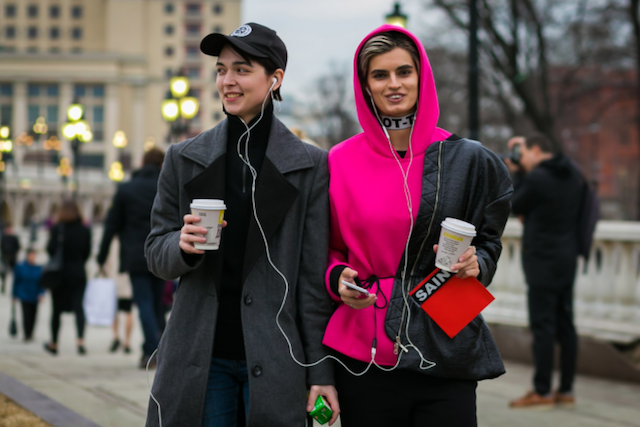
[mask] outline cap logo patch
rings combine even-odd
[[[252,28],[248,25],[243,25],[237,29],[232,33],[231,32],[230,36],[235,37],[245,37],[249,35],[252,31]]]

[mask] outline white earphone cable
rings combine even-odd
[[[409,327],[411,319],[411,307],[408,298],[405,285],[406,275],[408,266],[409,250],[410,241],[414,227],[414,220],[412,206],[411,194],[408,182],[409,173],[413,160],[412,137],[415,124],[415,118],[411,129],[409,139],[408,151],[410,156],[410,160],[406,172],[402,167],[398,154],[392,145],[390,136],[379,115],[371,93],[367,87],[370,98],[373,111],[387,139],[391,153],[396,161],[403,177],[403,187],[410,219],[410,226],[404,250],[404,260],[401,278],[401,286],[405,308],[407,309],[407,322],[405,332],[406,337],[409,344],[407,346],[403,346],[399,343],[402,348],[398,355],[398,364],[403,351],[406,352],[408,348],[414,348],[420,357],[420,369],[426,370],[434,367],[436,363],[425,358],[421,351],[413,343],[409,334]],[[384,370],[392,370],[396,367],[389,369],[380,368]]]

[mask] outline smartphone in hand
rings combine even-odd
[[[351,289],[358,291],[366,295],[367,297],[371,295],[370,294],[367,290],[352,283],[343,280],[340,282]]]

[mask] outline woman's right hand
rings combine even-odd
[[[371,294],[367,298],[365,295],[358,291],[351,289],[342,283],[342,280],[355,284],[355,279],[358,275],[357,271],[354,270],[347,267],[343,271],[340,276],[338,286],[338,291],[342,301],[353,309],[362,309],[373,305],[377,300],[376,294]]]
[[[204,254],[205,250],[199,250],[194,247],[194,242],[202,243],[206,242],[206,238],[204,236],[207,232],[206,228],[195,225],[193,224],[201,221],[198,216],[188,214],[183,217],[184,225],[181,230],[179,246],[185,253],[192,254]],[[226,227],[228,221],[223,221],[222,228]]]

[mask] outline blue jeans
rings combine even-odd
[[[164,280],[157,277],[150,273],[130,273],[134,301],[138,309],[143,331],[144,339],[143,350],[144,356],[150,356],[157,347],[160,339],[160,327],[164,313],[162,307],[162,296],[164,288]]]
[[[204,411],[203,427],[237,427],[239,393],[241,389],[244,403],[245,421],[248,415],[249,397],[249,384],[247,367],[245,360],[232,360],[212,358],[210,367]]]

